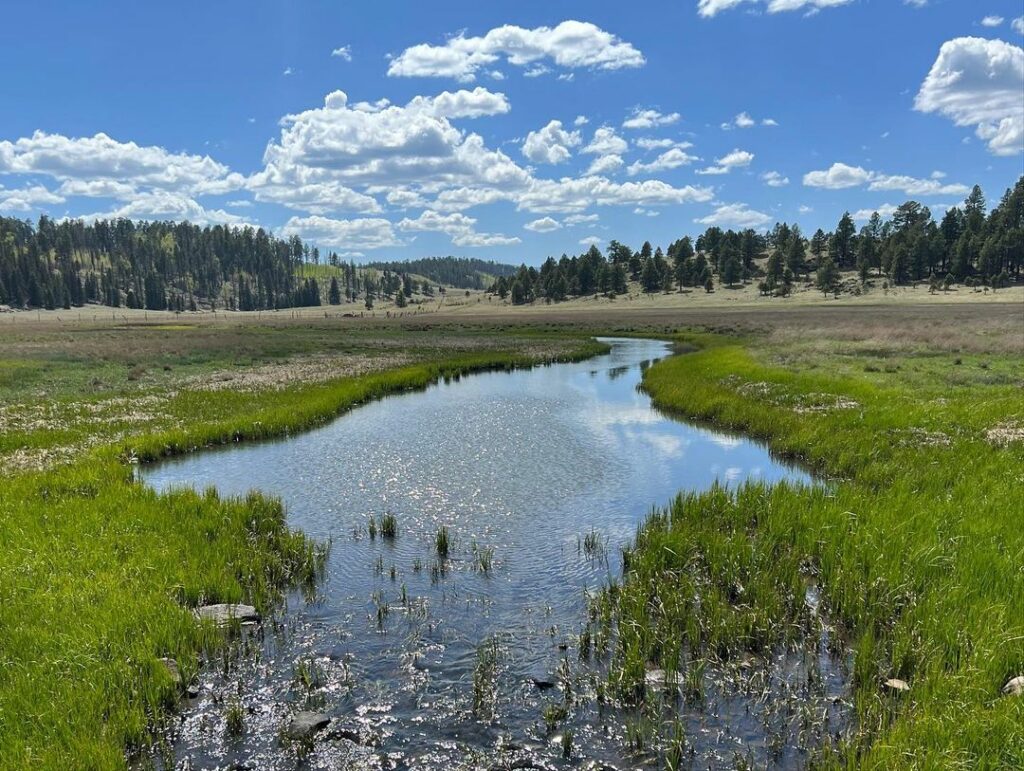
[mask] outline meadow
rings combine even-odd
[[[783,330],[755,337],[680,336],[690,351],[649,368],[643,383],[662,409],[765,439],[773,450],[817,470],[828,482],[815,488],[754,485],[681,497],[651,517],[627,552],[625,576],[596,601],[595,616],[614,633],[610,685],[625,699],[643,702],[645,672],[655,667],[676,673],[680,682],[748,656],[769,656],[804,635],[810,613],[822,612],[837,626],[850,656],[857,730],[820,751],[811,765],[865,768],[1019,768],[1024,766],[1024,700],[1003,690],[1024,671],[1024,543],[1021,488],[1024,477],[1024,409],[1020,315],[1002,320],[982,317],[956,326],[908,321],[898,329],[870,322],[853,333],[833,330],[811,335]],[[821,595],[821,607],[813,611],[805,598],[810,585]]]
[[[586,338],[532,333],[506,336],[393,330],[340,332],[335,326],[224,326],[155,325],[129,328],[37,326],[0,339],[4,428],[0,448],[4,465],[0,493],[0,769],[119,768],[154,739],[199,666],[223,653],[226,637],[194,618],[192,608],[207,603],[244,601],[271,615],[287,588],[309,586],[318,576],[326,547],[288,530],[280,502],[256,495],[224,500],[213,491],[158,494],[134,480],[134,463],[215,444],[278,436],[312,426],[369,399],[479,369],[515,367],[590,355],[604,348]],[[175,682],[163,659],[175,659],[184,683]]]
[[[682,354],[648,368],[644,382],[659,407],[759,437],[780,454],[798,459],[829,481],[819,488],[756,487],[684,497],[651,518],[628,553],[626,575],[602,601],[612,636],[610,691],[623,700],[645,699],[642,681],[652,666],[690,674],[745,655],[762,655],[802,635],[808,584],[820,590],[822,609],[842,630],[853,668],[857,731],[813,758],[822,765],[857,767],[1018,767],[1024,764],[1024,700],[1001,694],[1008,679],[1024,673],[1024,553],[1019,493],[1024,465],[1021,320],[1019,303],[963,302],[625,309],[624,304],[466,317],[458,310],[397,319],[300,317],[247,314],[133,316],[115,323],[21,318],[0,335],[0,749],[0,768],[123,768],[134,751],[149,745],[182,696],[161,658],[175,658],[187,683],[200,666],[223,662],[224,635],[196,621],[190,609],[206,602],[245,601],[272,615],[286,589],[316,582],[325,547],[288,530],[280,503],[258,496],[225,500],[212,491],[158,494],[133,481],[133,464],[210,445],[278,436],[308,428],[375,397],[475,370],[575,359],[603,350],[589,336],[604,333],[669,337]],[[907,682],[907,692],[884,686],[893,677]]]

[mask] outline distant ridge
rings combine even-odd
[[[449,257],[435,257],[401,261],[380,261],[367,263],[361,266],[396,273],[405,273],[417,275],[437,283],[464,289],[483,289],[489,286],[498,278],[512,276],[518,270],[517,266],[471,258]]]

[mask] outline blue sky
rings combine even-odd
[[[635,246],[646,239],[660,245],[711,225],[765,228],[782,219],[829,230],[846,208],[861,218],[914,197],[939,214],[979,182],[992,203],[1021,175],[1024,144],[1024,12],[1020,0],[690,0],[625,4],[578,2],[175,3],[56,3],[44,1],[7,7],[0,31],[0,136],[0,214],[30,218],[120,216],[261,225],[279,234],[297,233],[357,260],[454,254],[532,263],[614,238]]]

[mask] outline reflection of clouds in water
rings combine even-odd
[[[743,473],[742,469],[738,467],[730,467],[725,470],[724,477],[727,482],[732,483],[740,479]]]
[[[706,434],[706,438],[720,448],[724,450],[732,450],[742,445],[745,441],[740,438],[708,431]]]
[[[651,425],[664,423],[665,419],[648,407],[640,404],[632,405],[606,405],[599,405],[588,414],[588,419],[592,426],[605,429],[617,426],[626,426]]]
[[[671,459],[676,460],[682,458],[686,449],[690,446],[691,442],[683,437],[665,433],[657,433],[646,431],[635,431],[627,429],[622,432],[624,438],[634,443],[641,442],[647,445],[658,454],[659,459]]]

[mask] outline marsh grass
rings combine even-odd
[[[450,546],[450,535],[447,526],[441,526],[436,532],[434,541],[436,554],[442,560],[448,559]]]
[[[714,342],[699,352],[663,361],[648,369],[643,383],[660,407],[766,439],[774,451],[816,469],[832,481],[815,487],[752,484],[682,496],[651,516],[624,557],[624,581],[595,597],[590,615],[596,649],[605,635],[613,640],[610,684],[621,698],[638,703],[649,697],[643,674],[651,665],[680,670],[688,700],[698,697],[699,667],[725,665],[749,652],[766,652],[810,633],[805,580],[814,579],[821,593],[821,609],[840,624],[853,651],[852,681],[857,728],[834,753],[825,751],[819,764],[872,768],[911,767],[1024,767],[1024,700],[999,695],[1005,681],[1024,671],[1024,535],[1019,516],[1024,447],[1020,441],[998,447],[985,438],[989,428],[1024,416],[1019,384],[990,378],[978,367],[968,383],[947,375],[958,371],[951,351],[894,347],[887,367],[865,369],[865,355],[877,361],[878,351],[863,352],[845,343],[790,349],[762,348],[756,358],[740,345]],[[1019,370],[1020,360],[1007,355],[983,357],[992,371]],[[886,695],[881,684],[894,676],[911,684],[907,699]],[[626,731],[632,743],[645,732]]]
[[[212,328],[204,330],[60,330],[0,340],[0,356],[18,365],[0,367],[3,421],[37,408],[41,423],[0,432],[0,452],[59,458],[60,464],[0,478],[0,769],[124,769],[128,757],[157,741],[163,721],[179,699],[179,690],[159,657],[175,658],[187,679],[197,671],[200,653],[221,651],[233,636],[196,622],[192,608],[211,602],[248,602],[271,617],[289,586],[316,587],[327,549],[288,529],[282,503],[257,494],[225,499],[212,490],[158,493],[135,481],[132,465],[214,445],[281,436],[321,424],[340,412],[392,392],[421,388],[440,378],[474,370],[513,368],[556,358],[577,359],[605,349],[576,338],[566,343],[549,334],[507,345],[500,334],[472,351],[461,340],[391,335],[401,349],[430,362],[349,377],[236,389],[193,389],[184,378],[231,368],[237,370],[328,348],[339,353],[353,345],[333,329]],[[113,421],[142,397],[160,404],[160,417],[144,423]],[[96,420],[91,408],[101,391],[114,420]],[[143,369],[137,381],[126,381],[127,361]]]
[[[497,636],[492,636],[479,646],[477,650],[477,658],[473,675],[473,714],[480,720],[489,721],[494,719],[497,694],[497,681],[500,650]]]

